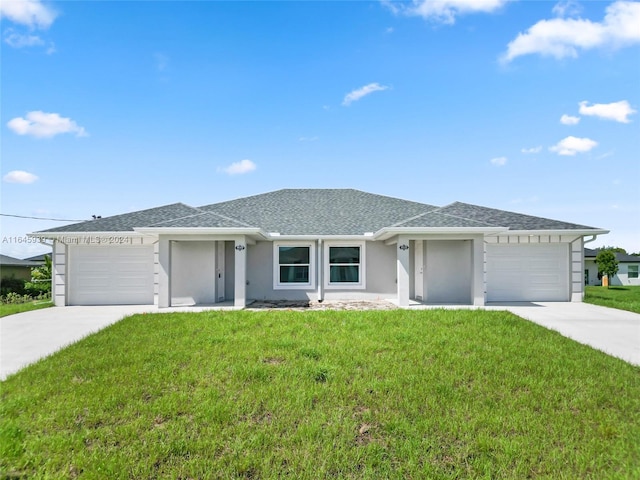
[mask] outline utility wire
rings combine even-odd
[[[46,218],[40,217],[26,216],[7,214],[0,213],[0,216],[2,216],[20,218],[28,219],[41,220],[53,221],[68,222],[76,222],[89,221],[86,219],[81,220],[65,219]]]

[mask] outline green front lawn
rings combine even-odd
[[[51,300],[37,300],[30,302],[26,303],[12,304],[0,304],[0,317],[2,317],[18,313],[50,307],[54,304]]]
[[[288,311],[149,314],[132,316],[22,371],[3,382],[0,397],[0,477],[5,478],[328,478],[574,478],[613,479],[640,478],[640,369],[505,312],[396,310],[361,312],[294,312]]]
[[[608,288],[600,286],[586,286],[584,301],[593,304],[630,311],[636,313],[640,313],[640,286],[612,286]]]

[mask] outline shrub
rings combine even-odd
[[[8,277],[0,279],[0,295],[5,296],[11,293],[15,293],[22,296],[25,292],[25,280],[12,277]]]

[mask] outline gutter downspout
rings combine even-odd
[[[588,240],[585,239],[583,242],[583,244],[586,244],[595,241],[597,239],[598,235],[592,235],[592,237]]]

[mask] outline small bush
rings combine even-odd
[[[36,297],[44,294],[49,295],[51,291],[51,282],[50,281],[46,282],[26,282],[24,288],[24,293],[33,297]]]
[[[0,295],[5,296],[11,293],[15,293],[21,295],[25,294],[25,280],[12,277],[8,277],[0,279]]]
[[[29,303],[34,301],[49,300],[51,296],[50,292],[43,292],[37,295],[19,294],[15,292],[9,292],[9,293],[0,297],[0,304],[18,304]]]

